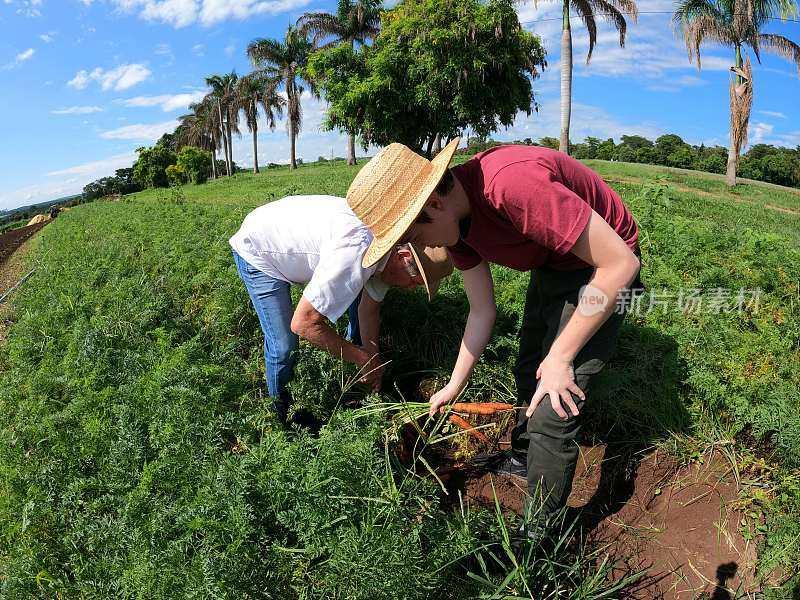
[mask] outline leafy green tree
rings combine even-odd
[[[616,149],[615,141],[611,138],[608,139],[600,143],[597,148],[596,155],[596,159],[607,160],[611,160],[615,159]]]
[[[156,144],[155,146],[149,147],[141,147],[136,150],[139,155],[133,166],[133,181],[144,188],[159,187],[167,187],[169,183],[166,174],[166,169],[171,165],[176,164],[176,154],[171,150],[163,146]]]
[[[186,180],[182,183],[191,182],[197,184],[201,184],[206,182],[210,174],[212,167],[212,156],[210,152],[197,147],[190,146],[186,146],[181,149],[176,158],[176,164],[180,169]]]
[[[363,46],[367,41],[375,38],[380,30],[380,12],[382,5],[381,0],[339,0],[336,13],[314,12],[305,14],[298,19],[297,25],[302,33],[312,35],[312,43],[315,48],[329,48],[336,45],[343,44],[349,45],[354,51],[357,43]],[[355,134],[348,131],[348,146],[347,161],[348,165],[355,165]],[[326,43],[322,42],[329,37],[333,39]]]
[[[468,126],[479,136],[487,135],[501,126],[510,126],[519,111],[529,112],[536,107],[531,84],[545,65],[545,52],[538,38],[521,27],[511,0],[455,0],[446,3],[438,0],[407,0],[382,15],[381,31],[373,44],[356,53],[346,45],[318,52],[311,59],[307,70],[323,92],[329,104],[326,126],[359,133],[363,143],[384,145],[397,140],[430,156],[436,138],[453,138]]]
[[[635,151],[643,147],[653,147],[653,142],[642,136],[636,135],[622,135],[620,138],[621,142],[620,143],[621,146],[625,146]]]
[[[735,84],[730,84],[731,130],[726,179],[729,186],[736,185],[736,172],[740,150],[746,145],[750,111],[753,97],[752,76],[749,61],[743,62],[743,48],[749,46],[758,60],[762,49],[772,52],[793,62],[800,72],[800,45],[781,35],[761,32],[775,16],[790,17],[798,15],[797,0],[680,0],[673,17],[675,22],[683,32],[691,63],[696,57],[698,70],[701,66],[700,46],[707,41],[732,47],[735,52]]]
[[[259,38],[248,44],[247,53],[253,66],[257,68],[261,76],[279,81],[284,87],[287,103],[287,123],[290,142],[290,169],[297,169],[296,150],[296,139],[302,124],[302,108],[300,99],[304,90],[303,81],[315,92],[315,88],[311,79],[302,75],[312,49],[312,45],[304,34],[294,27],[289,27],[283,41],[273,39]]]
[[[557,138],[544,136],[539,141],[539,145],[556,150],[558,150],[559,145],[559,141]],[[587,156],[587,158],[593,158],[593,156]],[[587,143],[587,147],[588,145],[591,149],[591,145]]]

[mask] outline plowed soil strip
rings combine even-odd
[[[43,222],[32,225],[12,230],[4,234],[0,235],[0,265],[6,262],[13,253],[26,241],[38,231],[45,226],[48,222]]]

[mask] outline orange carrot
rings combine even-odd
[[[472,435],[482,442],[488,444],[489,440],[485,434],[479,430],[475,428],[467,421],[458,415],[454,414],[450,414],[449,419],[450,422],[460,427]]]
[[[512,410],[516,407],[508,403],[490,402],[484,402],[482,403],[455,403],[450,406],[453,411],[469,414],[490,415],[500,412]]]

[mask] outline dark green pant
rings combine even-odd
[[[581,414],[574,418],[566,406],[562,405],[569,417],[566,421],[556,414],[547,395],[540,403],[531,417],[527,418],[524,410],[519,409],[517,424],[512,433],[512,448],[521,460],[527,458],[528,490],[532,498],[542,498],[544,505],[540,516],[547,517],[564,506],[570,493],[578,455],[577,438],[581,425],[584,402],[573,394],[573,399]],[[517,391],[517,405],[525,407],[529,405],[537,384],[536,371],[557,336],[575,311],[580,288],[591,280],[594,268],[573,271],[556,271],[548,269],[539,269],[532,271],[527,291],[525,308],[520,336],[519,355],[514,369]],[[588,397],[588,389],[592,377],[603,369],[613,352],[624,315],[614,312],[580,351],[573,362],[576,383]],[[638,277],[632,288],[641,287]]]

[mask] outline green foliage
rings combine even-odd
[[[187,181],[196,184],[201,184],[206,182],[211,174],[211,166],[212,156],[210,151],[192,146],[183,146],[177,155],[177,166],[182,169]]]
[[[117,194],[121,195],[128,194],[141,190],[143,188],[133,180],[133,168],[116,169],[115,176],[111,177],[105,177],[88,184],[83,188],[83,201],[89,201],[103,197]]]
[[[318,438],[279,429],[263,396],[263,362],[260,327],[230,257],[227,240],[254,206],[289,194],[318,193],[344,194],[354,172],[341,161],[285,169],[180,187],[180,202],[164,201],[172,191],[146,190],[117,203],[93,203],[66,212],[39,234],[36,272],[18,294],[8,342],[0,348],[0,596],[5,597],[452,598],[526,594],[525,585],[559,585],[562,597],[591,598],[608,591],[607,566],[575,546],[515,567],[506,553],[503,522],[485,511],[446,506],[434,481],[409,475],[387,457],[380,419],[356,419],[346,405],[350,399],[369,401],[357,387],[341,397],[351,372],[327,355],[303,344],[293,391],[299,404],[330,420]],[[645,282],[650,290],[728,287],[762,288],[758,311],[687,314],[674,310],[632,314],[622,332],[616,356],[593,390],[584,430],[589,438],[642,448],[667,442],[678,433],[709,441],[750,435],[757,450],[774,448],[776,497],[766,503],[762,560],[791,570],[798,533],[800,413],[796,391],[800,385],[800,321],[796,300],[800,240],[795,215],[767,208],[773,205],[798,209],[798,194],[761,185],[743,186],[735,203],[721,180],[603,161],[593,165],[612,181],[640,223]],[[420,292],[390,291],[384,313],[384,345],[389,363],[386,396],[412,390],[419,371],[447,372],[453,365],[467,309],[459,276],[448,279],[431,305]],[[498,318],[494,336],[466,394],[484,400],[507,398],[527,275],[495,267]]]
[[[640,136],[621,136],[621,142],[616,145],[612,138],[602,142],[597,138],[587,137],[583,143],[572,144],[571,153],[577,159],[597,159],[662,165],[721,174],[726,170],[728,149],[720,146],[690,145],[674,134],[667,134],[656,139],[655,143]],[[764,144],[755,144],[739,160],[738,175],[742,177],[792,187],[800,187],[800,147],[794,149],[777,147]],[[545,137],[538,141],[540,145],[558,149],[558,142],[556,138]]]
[[[169,165],[166,170],[166,175],[168,183],[170,187],[182,185],[188,182],[188,175],[185,168],[181,165],[175,164],[173,165]]]
[[[520,110],[529,113],[535,105],[531,83],[545,65],[545,53],[539,38],[521,28],[512,1],[494,0],[484,3],[473,0],[456,0],[444,3],[433,0],[410,0],[382,14],[380,33],[374,43],[356,52],[346,45],[316,53],[309,60],[308,73],[322,91],[329,105],[327,126],[359,133],[364,143],[383,145],[397,141],[427,153],[437,133],[446,139],[469,127],[480,136],[509,125]]]
[[[161,187],[167,187],[169,183],[166,172],[167,168],[171,165],[176,164],[176,156],[174,152],[167,147],[157,144],[152,147],[143,147],[136,149],[139,156],[133,166],[133,181],[140,186],[144,188]]]

